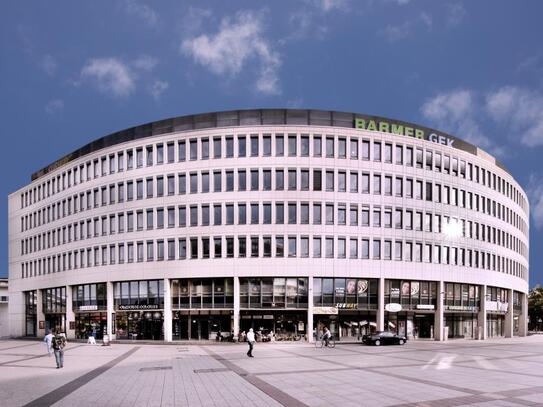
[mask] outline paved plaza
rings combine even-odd
[[[73,342],[68,344],[65,356],[65,368],[56,370],[54,357],[47,357],[44,343],[31,341],[0,341],[0,402],[2,406],[218,406],[465,406],[528,406],[543,405],[543,335],[481,342],[462,340],[445,342],[411,341],[405,346],[371,347],[354,344],[342,344],[333,349],[316,349],[313,345],[304,343],[256,343],[255,358],[247,358],[245,344],[154,345],[144,344],[115,344],[109,347],[96,346]]]

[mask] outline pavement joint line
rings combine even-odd
[[[24,407],[41,407],[50,406],[54,404],[80,388],[89,382],[113,367],[133,354],[141,348],[138,346],[131,349],[112,360],[86,373],[50,392],[24,405]]]
[[[0,352],[4,352],[2,351],[18,348],[32,346],[39,344],[38,342],[34,342],[30,344],[21,345],[5,348],[0,349]]]
[[[206,352],[218,362],[236,374],[280,404],[286,407],[308,407],[306,404],[295,398],[271,384],[251,374],[242,368],[217,354],[206,347],[202,347]]]
[[[0,367],[1,367],[15,363],[30,360],[46,357],[49,355],[46,353],[42,354],[33,356],[26,358],[13,360],[5,362],[0,363]],[[65,349],[65,351],[67,351],[75,349],[85,345],[76,345]]]

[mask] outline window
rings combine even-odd
[[[221,137],[214,137],[213,140],[213,158],[218,159],[222,157],[222,141]]]
[[[316,258],[320,258],[321,256],[321,237],[315,236],[313,238],[313,257]]]
[[[205,160],[209,159],[209,139],[207,138],[202,138],[201,141],[201,149],[202,153],[201,155],[201,159]]]
[[[392,144],[385,143],[384,156],[384,162],[387,163],[392,163]]]
[[[197,193],[198,191],[198,174],[196,173],[190,173],[190,193],[193,194]]]
[[[250,136],[251,147],[251,156],[253,157],[257,157],[259,153],[259,139],[258,135],[254,135],[254,134]]]
[[[284,257],[284,237],[282,236],[277,236],[275,237],[276,247],[276,257]]]
[[[295,203],[289,203],[288,206],[288,223],[291,224],[296,224],[297,222],[297,204]]]
[[[244,225],[247,223],[246,210],[246,204],[242,203],[238,203],[238,224],[240,225]]]
[[[198,155],[197,140],[198,139],[191,139],[190,141],[189,139],[190,156],[190,160],[197,160]]]
[[[343,171],[339,171],[338,174],[338,191],[341,192],[346,192],[346,173]]]
[[[234,155],[234,140],[232,136],[227,136],[226,139],[226,157],[229,158],[233,157]]]
[[[278,190],[284,190],[284,170],[280,169],[276,169],[275,172],[275,189]]]
[[[396,145],[395,148],[395,163],[398,165],[402,165],[403,163],[403,146],[401,145]]]
[[[381,194],[381,176],[378,174],[374,174],[373,177],[373,193],[377,195]]]
[[[272,152],[271,138],[271,134],[264,134],[263,137],[263,156],[271,156]]]
[[[362,176],[362,193],[370,194],[370,175],[366,173],[363,173]]]
[[[296,237],[294,236],[289,236],[288,239],[288,257],[296,257],[297,253]]]
[[[313,135],[313,156],[316,157],[321,157],[322,155],[322,139],[321,135]]]
[[[322,171],[319,169],[314,169],[313,172],[313,190],[316,191],[321,191],[322,189]]]
[[[221,192],[222,188],[222,174],[220,170],[218,171],[214,171],[213,174],[213,191],[216,192]]]
[[[373,259],[380,259],[381,257],[381,241],[378,239],[373,239],[373,251],[372,255]]]
[[[178,161],[185,161],[186,159],[186,144],[185,140],[182,140],[178,142]]]
[[[213,224],[216,225],[221,225],[222,223],[222,205],[220,204],[215,204],[213,205],[214,211],[214,220]]]
[[[349,179],[350,187],[350,192],[353,193],[357,193],[358,191],[358,173],[356,172],[351,171],[350,174],[350,181]]]
[[[276,205],[276,218],[275,223],[278,224],[284,224],[284,204],[281,202],[277,202]]]
[[[257,169],[251,169],[250,174],[250,183],[251,191],[258,191],[259,189],[259,170]]]
[[[373,161],[381,161],[381,143],[379,142],[375,142],[374,140],[373,145]]]
[[[258,224],[259,222],[259,204],[257,203],[251,203],[250,207],[251,209],[251,224]]]
[[[309,135],[307,134],[302,134],[301,137],[301,156],[304,157],[308,157],[309,155],[309,146],[310,148]]]
[[[319,203],[313,203],[313,224],[321,224],[322,222],[322,205]]]
[[[326,139],[326,157],[329,158],[334,158],[334,137],[332,136],[327,136]]]
[[[278,156],[283,156],[284,154],[284,135],[282,134],[275,134],[275,155]]]
[[[291,157],[295,157],[297,154],[297,138],[296,134],[289,134],[288,137],[288,155]]]
[[[296,169],[289,169],[288,172],[288,190],[296,190],[297,188],[297,173]]]
[[[238,157],[246,157],[246,136],[244,135],[238,135]]]
[[[238,169],[238,191],[245,191],[246,189],[246,170]]]
[[[175,143],[171,142],[167,144],[167,162],[169,163],[173,163],[175,159],[174,154],[174,144]]]
[[[352,138],[350,140],[350,158],[353,159],[358,159],[359,154],[358,149],[358,139]]]
[[[347,146],[346,145],[346,139],[344,138],[338,138],[338,157],[341,158],[346,158],[346,150]]]
[[[333,258],[334,256],[334,241],[333,237],[326,237],[325,240],[325,252],[326,258]]]
[[[334,191],[334,171],[332,170],[326,170],[326,175],[325,173],[326,179],[326,191]]]
[[[326,203],[325,207],[326,209],[326,224],[329,225],[333,225],[334,223],[334,204],[332,203]]]

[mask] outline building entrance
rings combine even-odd
[[[204,313],[190,314],[185,311],[178,311],[173,313],[172,336],[174,340],[216,340],[220,331],[222,337],[226,337],[230,335],[231,331],[232,319],[230,311],[211,311],[213,314]]]
[[[148,340],[163,340],[164,336],[163,327],[163,311],[131,311],[129,312],[116,312],[116,335],[117,339]]]
[[[297,340],[305,338],[306,330],[307,312],[295,311],[263,311],[259,312],[251,311],[242,311],[240,314],[240,331],[248,332],[251,327],[257,333],[257,339],[268,338],[274,338],[278,341]]]
[[[66,321],[65,314],[45,314],[45,330],[46,334],[51,329],[54,333],[58,330],[64,333],[66,332]]]

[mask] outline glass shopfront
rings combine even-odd
[[[25,295],[25,317],[26,321],[25,326],[25,336],[37,337],[37,291],[28,291],[24,293]]]
[[[308,278],[293,278],[271,277],[269,278],[240,278],[240,331],[246,331],[251,328],[264,335],[275,336],[275,340],[296,340],[306,335],[306,330],[308,295]]]
[[[385,329],[407,337],[411,339],[416,338],[434,338],[434,326],[435,312],[437,301],[437,283],[426,281],[394,280],[385,280],[384,294],[385,314]]]
[[[445,283],[444,310],[444,320],[445,324],[448,328],[448,338],[455,338],[476,339],[478,336],[478,315],[480,304],[480,287],[475,285],[456,283]]]
[[[487,337],[489,338],[505,336],[505,315],[509,308],[508,290],[496,287],[492,287],[488,286],[486,295],[487,327]]]
[[[66,286],[44,289],[42,293],[43,312],[45,317],[45,329],[47,333],[49,330],[66,332]]]
[[[218,278],[216,279],[181,279],[172,281],[171,286],[173,317],[173,329],[172,336],[174,340],[216,340],[219,335],[225,337],[231,334],[233,327],[232,317],[233,313],[233,278]]]
[[[86,339],[90,336],[94,336],[97,339],[102,339],[107,330],[107,312],[105,312],[107,308],[107,291],[105,282],[96,284],[91,284],[72,286],[72,292],[73,308],[75,315],[75,334],[77,339]]]
[[[116,312],[115,317],[115,331],[117,339],[146,340],[164,340],[164,314],[163,316],[164,299],[163,295],[164,291],[163,280],[143,280],[141,281],[131,281],[114,283],[114,304]]]
[[[323,334],[324,325],[328,327],[337,340],[356,340],[365,334],[376,332],[376,316],[378,289],[378,279],[337,278],[313,278],[313,307],[314,336]]]

